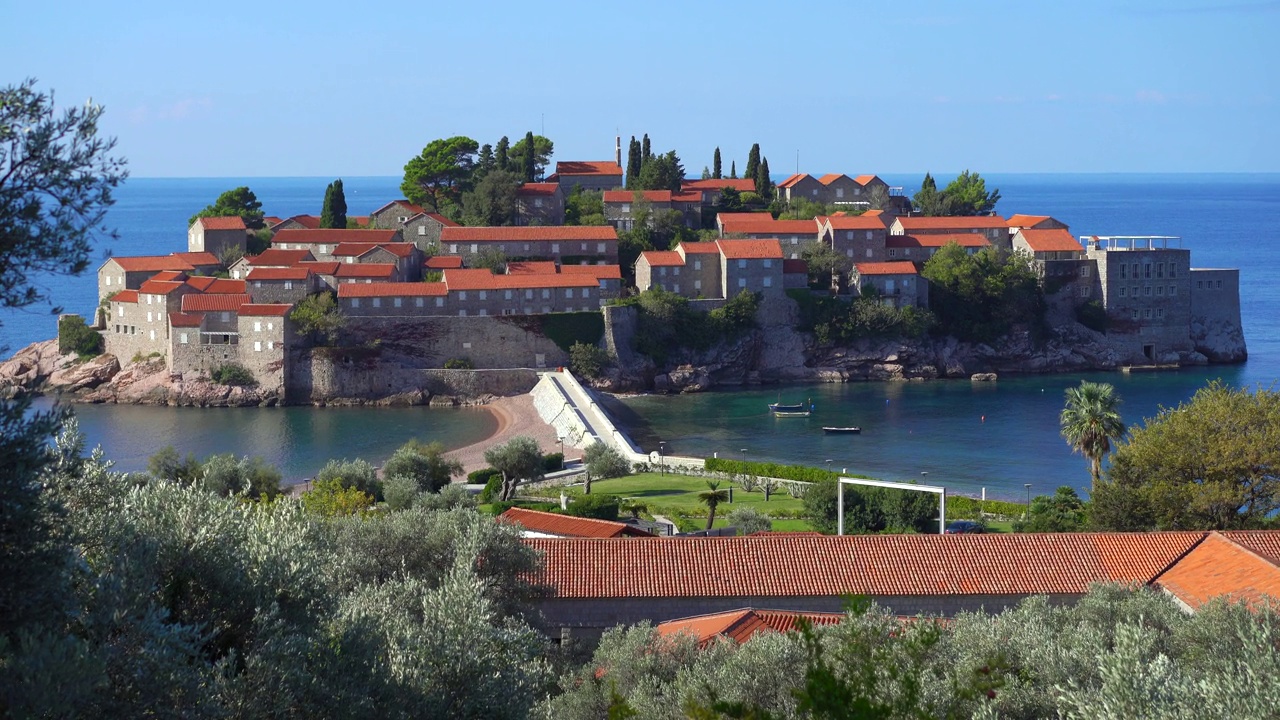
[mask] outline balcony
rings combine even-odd
[[[1140,251],[1182,249],[1182,239],[1178,236],[1080,236],[1080,241],[1082,245],[1090,250],[1113,251]]]

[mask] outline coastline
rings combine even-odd
[[[537,442],[544,453],[560,452],[560,447],[555,429],[541,418],[534,406],[532,395],[525,394],[495,398],[478,407],[487,410],[495,419],[496,427],[488,437],[465,446],[448,451],[445,457],[461,461],[465,473],[489,467],[484,457],[485,450],[504,443],[517,436],[530,436]],[[581,450],[566,444],[564,450],[566,460],[581,458]]]

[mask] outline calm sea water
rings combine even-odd
[[[992,496],[1021,498],[1028,482],[1038,494],[1062,484],[1087,485],[1086,463],[1059,438],[1056,421],[1063,390],[1081,377],[1053,375],[1004,379],[990,386],[958,382],[794,386],[678,397],[640,397],[625,401],[636,413],[626,421],[645,444],[665,440],[671,452],[739,456],[745,447],[749,458],[830,466],[893,479],[926,479],[969,493],[986,487]],[[1115,383],[1123,397],[1125,421],[1134,422],[1187,399],[1208,380],[1219,378],[1236,385],[1269,387],[1280,379],[1280,288],[1276,282],[1280,256],[1280,174],[1230,175],[991,175],[987,186],[1001,189],[1000,212],[1050,214],[1069,224],[1076,235],[1181,235],[1196,267],[1241,267],[1242,316],[1251,359],[1245,364],[1148,375],[1099,374],[1090,377]],[[123,470],[143,467],[147,456],[166,443],[200,454],[221,451],[264,455],[292,478],[312,474],[328,457],[384,457],[410,437],[436,439],[456,447],[486,436],[491,428],[484,412],[425,409],[341,408],[213,409],[92,406],[77,408],[91,443],[100,443]],[[131,179],[107,219],[121,233],[117,241],[98,243],[99,256],[162,253],[185,247],[186,219],[230,186],[249,184],[273,216],[318,212],[328,178]],[[344,178],[350,214],[365,214],[400,195],[398,177]],[[2,313],[0,343],[12,349],[55,335],[55,322],[47,313]],[[79,278],[41,278],[56,303],[85,314],[91,310],[97,282],[91,273]],[[778,420],[766,415],[764,405],[780,397],[786,402],[812,398],[819,408],[813,418]],[[861,436],[823,436],[819,426],[854,424],[865,428]],[[886,175],[887,182],[914,190],[921,177]]]

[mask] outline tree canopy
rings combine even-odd
[[[913,198],[913,204],[919,213],[926,216],[968,216],[992,214],[1001,196],[998,189],[987,192],[985,182],[978,173],[972,173],[966,169],[940,192],[937,188],[936,180],[927,172],[920,189]]]
[[[675,151],[671,150],[666,153],[647,157],[642,163],[637,180],[639,190],[665,190],[678,191],[685,178],[685,171]]]
[[[514,496],[515,490],[520,481],[535,481],[542,478],[545,471],[542,453],[536,441],[529,436],[516,436],[504,444],[492,447],[485,451],[484,458],[487,463],[502,474],[502,490],[500,500],[509,500]]]
[[[206,217],[221,217],[238,216],[242,218],[249,229],[262,229],[264,215],[261,203],[253,192],[246,186],[241,186],[225,191],[219,195],[215,202],[194,215],[189,219],[188,224],[194,223],[196,219]]]
[[[519,159],[525,182],[532,182],[540,180],[544,175],[554,151],[554,143],[546,137],[529,132],[510,149],[510,155]],[[526,149],[530,143],[531,138],[533,150],[531,162],[527,160],[528,154]]]
[[[326,345],[332,345],[337,342],[346,323],[346,317],[339,308],[333,291],[325,291],[308,296],[290,311],[290,319],[297,324],[300,333],[311,336],[313,341]]]
[[[1009,253],[988,247],[971,254],[956,243],[949,243],[933,255],[926,263],[921,275],[930,282],[930,305],[937,318],[940,332],[968,341],[990,342],[1005,334],[1018,325],[1025,326],[1037,336],[1043,331],[1044,315],[1047,307],[1037,273],[1029,257],[1022,253]]]
[[[463,215],[463,222],[468,225],[487,226],[503,226],[515,224],[517,214],[517,196],[523,178],[515,172],[495,169],[486,174],[475,184],[474,188],[462,195]]]
[[[1066,402],[1060,416],[1061,433],[1073,450],[1089,460],[1093,487],[1101,480],[1102,460],[1111,452],[1111,443],[1123,437],[1125,429],[1118,410],[1121,401],[1111,384],[1082,381],[1079,386],[1065,390]]]
[[[347,207],[342,179],[337,179],[327,187],[322,208],[320,227],[343,229],[347,228]]]
[[[383,466],[382,471],[385,478],[404,477],[413,479],[420,491],[435,493],[451,483],[453,477],[461,475],[464,468],[459,461],[445,457],[445,447],[440,442],[422,443],[416,440],[410,440],[393,454]]]
[[[420,154],[410,159],[406,165],[401,190],[409,201],[439,211],[447,202],[458,203],[461,192],[467,188],[474,168],[479,145],[475,140],[464,136],[457,136],[449,138],[432,140]]]

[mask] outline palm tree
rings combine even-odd
[[[719,481],[715,482],[707,481],[708,490],[698,495],[699,500],[709,508],[709,514],[706,529],[710,530],[714,522],[717,506],[722,502],[727,502],[729,498],[728,491],[718,489]]]
[[[1125,428],[1118,410],[1121,401],[1111,384],[1082,381],[1078,387],[1068,388],[1065,393],[1066,403],[1060,415],[1061,433],[1073,450],[1090,460],[1093,489],[1100,482],[1102,459],[1110,453],[1112,442],[1120,440],[1125,435]]]

